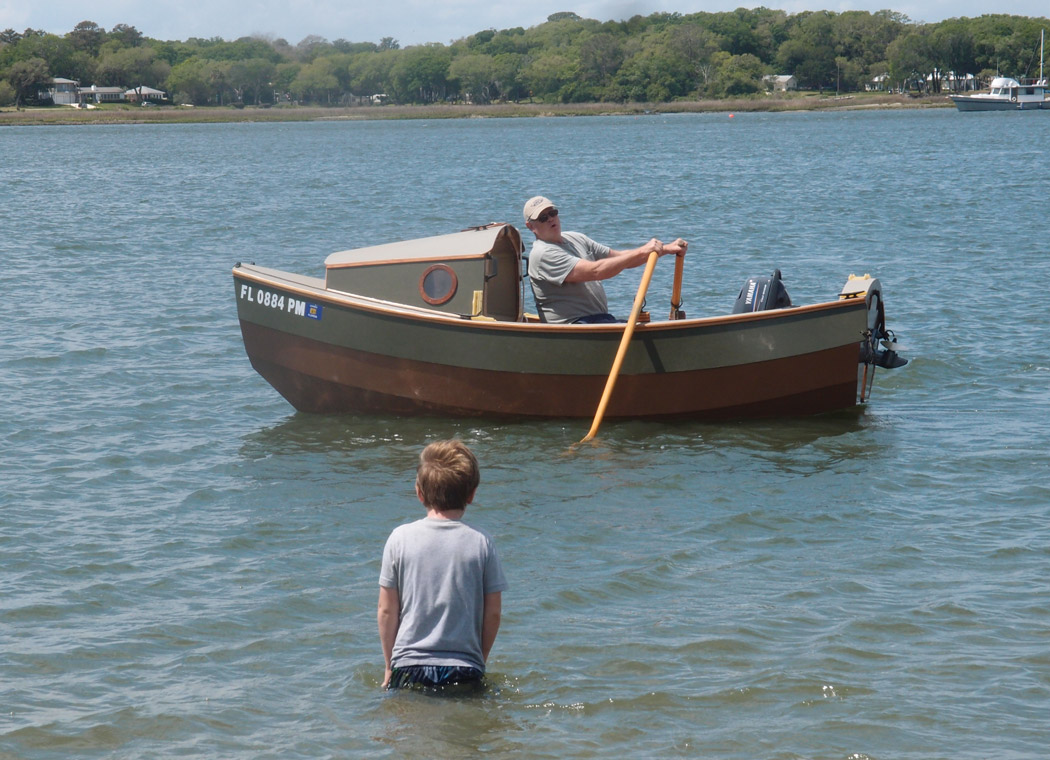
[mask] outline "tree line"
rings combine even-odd
[[[281,103],[347,105],[380,100],[403,104],[534,100],[542,102],[665,102],[679,99],[736,97],[764,93],[770,74],[793,74],[800,89],[845,92],[864,90],[878,77],[892,89],[940,91],[971,75],[984,83],[998,73],[1020,78],[1039,74],[1040,34],[1048,19],[997,14],[919,24],[894,11],[801,12],[741,8],[731,12],[683,14],[661,13],[604,23],[569,12],[554,14],[537,27],[483,30],[448,44],[434,43],[402,47],[391,37],[375,43],[307,37],[294,46],[285,40],[255,36],[229,41],[219,38],[164,41],[148,38],[131,25],[119,24],[108,31],[88,20],[62,36],[34,29],[0,31],[0,105],[35,103],[55,76],[100,86],[151,87],[169,92],[174,102],[198,105],[271,105]]]

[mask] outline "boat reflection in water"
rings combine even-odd
[[[245,348],[253,367],[297,410],[314,413],[427,414],[532,418],[590,418],[594,413],[625,329],[623,324],[548,324],[524,312],[523,246],[519,231],[510,224],[492,224],[456,233],[336,253],[327,257],[324,279],[239,263],[233,268],[234,290]],[[605,416],[641,419],[680,418],[717,419],[803,415],[853,407],[869,398],[875,366],[902,366],[886,324],[881,285],[876,278],[852,277],[832,301],[784,307],[784,295],[767,286],[768,304],[757,299],[741,312],[690,319],[675,310],[667,320],[638,321]]]

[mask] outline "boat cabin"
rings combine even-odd
[[[1036,80],[1024,80],[1020,81],[1007,77],[996,77],[990,84],[990,95],[1004,99],[1008,98],[1015,102],[1022,100],[1034,100],[1041,101],[1044,97],[1046,81],[1042,79]]]
[[[1017,81],[1010,78],[998,77],[992,80],[990,87],[990,94],[994,96],[1008,98],[1012,94],[1017,94],[1013,91],[1020,85]]]
[[[468,318],[507,321],[523,321],[522,239],[516,228],[510,224],[494,223],[456,233],[333,253],[326,258],[326,289],[455,314]]]

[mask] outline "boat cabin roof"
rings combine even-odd
[[[472,228],[455,233],[397,242],[332,253],[325,260],[326,269],[349,267],[360,265],[403,262],[410,261],[464,259],[481,257],[492,251],[498,237],[507,225],[500,223],[493,223],[482,227]]]
[[[518,231],[510,224],[496,223],[455,233],[332,253],[325,260],[325,287],[330,290],[361,295],[405,305],[432,309],[469,317],[519,322],[523,316],[522,242]]]

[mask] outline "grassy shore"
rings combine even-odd
[[[549,117],[591,115],[717,112],[768,112],[859,109],[864,108],[922,108],[951,106],[951,101],[943,96],[915,97],[875,93],[862,93],[839,97],[814,93],[792,93],[780,96],[724,100],[679,101],[670,103],[596,103],[574,104],[504,103],[487,105],[447,104],[420,106],[300,107],[283,106],[270,108],[196,107],[165,106],[145,108],[125,104],[103,105],[90,110],[58,106],[43,108],[0,108],[0,126],[21,125],[117,124],[138,123],[211,123],[358,120]]]

